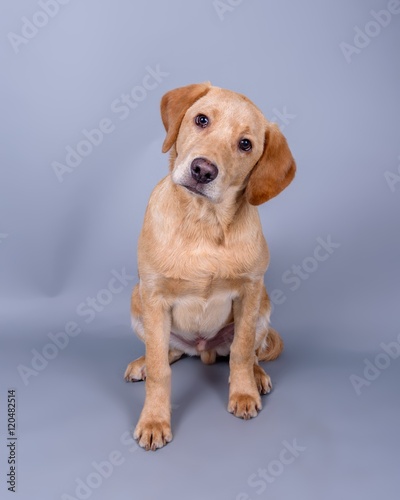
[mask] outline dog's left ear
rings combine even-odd
[[[264,203],[277,195],[290,184],[294,177],[296,169],[296,165],[286,140],[276,124],[269,123],[265,135],[264,152],[252,171],[246,189],[246,196],[250,204],[257,205]]]
[[[163,153],[167,152],[175,142],[177,137],[182,120],[186,112],[197,100],[208,92],[211,86],[211,82],[206,82],[199,84],[192,84],[169,91],[162,97],[161,104],[161,116],[167,135],[164,141],[162,148]]]

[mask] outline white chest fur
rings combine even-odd
[[[199,336],[206,338],[212,338],[227,322],[232,321],[232,302],[236,295],[236,292],[229,290],[215,292],[205,299],[197,296],[185,295],[176,299],[172,308],[172,325],[171,330],[175,333],[188,340],[193,340]]]

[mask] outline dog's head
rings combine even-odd
[[[267,201],[281,192],[292,180],[295,174],[296,166],[286,140],[276,124],[268,122],[257,107],[243,95],[216,87],[208,83],[190,85],[172,90],[164,95],[161,102],[161,115],[167,134],[162,149],[165,153],[173,147],[172,180],[196,196],[201,196],[215,203],[220,203],[229,192],[235,196],[238,192],[243,192],[251,204],[258,205]]]

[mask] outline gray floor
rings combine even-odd
[[[17,374],[18,364],[29,366],[32,357],[31,348],[41,351],[47,341],[46,336],[36,330],[28,342],[21,331],[12,334],[12,327],[3,338],[7,354],[1,350],[3,417],[5,413],[5,386],[17,389],[18,441],[18,499],[89,498],[90,491],[97,499],[120,498],[237,499],[274,498],[374,499],[378,496],[390,500],[397,498],[400,436],[398,430],[400,411],[398,384],[400,369],[399,360],[393,360],[369,386],[360,386],[358,395],[349,376],[364,377],[365,358],[374,363],[376,356],[384,351],[377,345],[375,350],[359,352],[327,342],[343,326],[326,323],[323,317],[300,322],[285,320],[285,316],[299,312],[294,296],[292,301],[275,312],[286,346],[284,354],[277,360],[264,365],[274,381],[273,393],[263,398],[263,410],[255,420],[247,421],[238,420],[226,411],[228,390],[228,363],[223,360],[212,366],[205,366],[197,358],[186,358],[173,365],[173,442],[157,452],[146,452],[138,448],[130,436],[144,400],[144,383],[124,383],[122,376],[126,364],[144,350],[126,326],[98,327],[80,333],[36,376],[28,377],[26,386]],[[312,296],[317,292],[309,281],[302,293],[301,303],[312,302]],[[95,469],[103,462],[115,461],[113,467],[103,463],[103,478]],[[380,356],[378,366],[385,365],[385,357]],[[90,489],[83,487],[79,479],[90,484]],[[2,463],[6,455],[3,439]],[[309,316],[316,312],[310,308]]]
[[[0,53],[2,58],[0,152],[0,497],[21,500],[89,499],[301,500],[399,500],[400,346],[399,305],[400,261],[400,160],[399,153],[400,9],[395,1],[355,0],[289,2],[155,0],[151,2],[92,0],[47,6],[47,19],[39,2],[1,2]],[[130,436],[144,401],[144,383],[128,384],[122,380],[127,363],[145,351],[130,329],[129,295],[136,279],[136,245],[148,197],[156,182],[167,173],[168,158],[160,152],[165,133],[159,114],[160,97],[171,88],[206,80],[249,96],[269,119],[277,122],[288,140],[298,166],[296,180],[282,194],[259,209],[271,254],[271,264],[266,276],[267,289],[276,300],[271,322],[284,338],[286,348],[281,358],[265,366],[274,383],[274,392],[263,398],[264,408],[256,419],[244,422],[227,413],[228,363],[205,366],[197,359],[184,359],[173,365],[173,443],[154,453],[139,450]],[[17,392],[17,493],[7,491],[8,454],[7,389]],[[80,161],[73,153],[88,135],[97,143]],[[126,274],[120,293],[107,292],[110,278]],[[88,306],[88,299],[100,296],[106,304],[98,312]],[[73,321],[79,330],[67,337],[63,330]],[[55,339],[68,345],[55,349]],[[127,94],[131,107],[122,107]],[[93,130],[103,127],[102,138]],[[320,245],[330,248],[322,256]],[[44,350],[49,360],[38,358]]]

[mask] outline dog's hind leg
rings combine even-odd
[[[256,351],[257,357],[259,361],[271,361],[275,359],[280,355],[283,350],[284,346],[283,341],[279,334],[276,330],[271,327],[269,327],[267,332],[266,341],[264,341],[260,348]]]
[[[283,341],[277,332],[269,326],[261,346],[256,351],[254,367],[254,375],[256,384],[260,394],[266,394],[270,392],[272,388],[271,377],[258,365],[259,361],[270,361],[275,359],[279,356],[283,349]]]
[[[142,356],[129,363],[127,367],[125,372],[124,377],[127,382],[132,382],[144,380],[146,379],[146,367],[145,356]],[[185,353],[176,349],[170,349],[168,355],[169,361],[169,365],[180,359]]]
[[[266,394],[270,392],[272,388],[271,378],[259,365],[259,361],[270,361],[276,359],[281,353],[284,347],[283,342],[278,332],[271,327],[269,323],[270,311],[270,303],[268,295],[265,289],[260,306],[259,331],[257,337],[259,338],[258,347],[255,354],[254,373],[255,381],[260,394]]]
[[[256,361],[254,365],[254,375],[256,384],[260,394],[266,394],[270,392],[272,388],[271,378],[258,364],[259,361],[270,361],[275,359],[279,356],[283,349],[283,342],[280,336],[273,328],[269,327],[263,343],[256,351]]]
[[[272,384],[270,376],[256,363],[255,363],[253,369],[254,367],[254,374],[255,380],[258,390],[260,394],[266,394],[270,392],[272,388]]]

